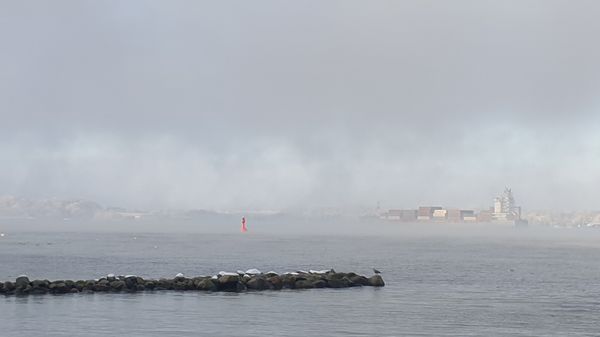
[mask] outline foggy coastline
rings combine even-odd
[[[587,211],[559,213],[555,211],[524,211],[523,218],[529,221],[528,228],[516,228],[512,225],[499,223],[437,223],[433,221],[400,221],[383,218],[378,210],[352,207],[342,208],[333,207],[298,210],[276,211],[217,211],[194,209],[134,210],[118,207],[105,207],[95,202],[82,199],[48,199],[34,200],[9,196],[0,196],[0,232],[54,232],[58,231],[79,232],[179,232],[234,233],[238,232],[240,217],[248,217],[251,233],[266,235],[270,234],[351,235],[415,234],[432,235],[509,235],[564,235],[578,231],[592,234],[600,231],[596,224],[600,222],[600,212]]]

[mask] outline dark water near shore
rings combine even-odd
[[[12,233],[0,239],[0,280],[12,280],[21,273],[33,278],[61,279],[96,278],[108,274],[135,274],[145,277],[173,277],[178,271],[190,276],[215,274],[220,271],[255,268],[280,272],[302,269],[330,269],[370,274],[373,265],[384,272],[385,288],[366,288],[267,291],[236,294],[191,292],[148,292],[132,294],[81,294],[54,296],[0,297],[0,336],[105,336],[109,334],[124,336],[473,336],[597,336],[600,332],[600,239],[522,238],[517,233],[498,237],[474,236],[397,235],[363,237],[169,234],[67,234]]]

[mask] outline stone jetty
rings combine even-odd
[[[262,273],[254,268],[245,272],[239,271],[235,273],[227,272],[221,272],[213,276],[186,277],[182,274],[178,274],[173,278],[147,279],[133,275],[117,276],[110,274],[99,279],[83,280],[31,280],[25,275],[17,277],[15,281],[0,282],[0,294],[11,295],[30,295],[80,293],[111,292],[134,292],[167,290],[186,291],[235,292],[288,289],[335,288],[342,288],[362,286],[381,287],[385,285],[383,278],[379,274],[368,277],[351,272],[347,273],[330,270],[316,271],[301,271],[278,274],[274,272]]]

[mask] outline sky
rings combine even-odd
[[[196,208],[216,210],[284,210],[315,207],[369,207],[408,208],[426,205],[487,208],[506,185],[513,188],[517,202],[526,209],[600,209],[597,196],[600,185],[600,29],[600,1],[380,1],[133,1],[0,1],[0,194],[32,198],[85,198],[109,206],[137,208]]]

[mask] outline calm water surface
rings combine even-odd
[[[302,269],[335,269],[370,274],[372,266],[382,270],[387,284],[384,288],[366,288],[267,291],[242,293],[150,292],[131,294],[79,294],[18,297],[14,296],[0,297],[0,336],[104,336],[111,334],[126,336],[495,336],[598,336],[600,332],[600,246],[593,239],[581,244],[576,240],[531,240],[512,235],[504,238],[413,236],[400,235],[361,237],[169,234],[72,234],[12,233],[0,239],[0,280],[12,280],[21,273],[33,278],[62,279],[97,278],[107,274],[135,274],[145,277],[171,277],[182,271],[186,276],[211,275],[221,271],[255,268],[280,272]]]

